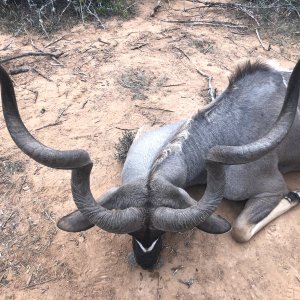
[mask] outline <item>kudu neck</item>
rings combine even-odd
[[[156,169],[153,176],[157,176],[162,177],[174,185],[180,187],[187,187],[196,184],[206,184],[206,179],[205,162],[207,154],[210,148],[219,143],[222,142],[221,139],[213,134],[215,125],[213,123],[209,123],[204,117],[199,117],[196,119],[192,119],[190,123],[189,132],[186,138],[182,140],[180,147],[165,158]]]

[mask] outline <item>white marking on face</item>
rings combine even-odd
[[[149,248],[145,248],[137,239],[135,239],[138,244],[143,252],[146,253],[151,252],[153,249],[158,240],[157,238],[154,242],[153,242]]]

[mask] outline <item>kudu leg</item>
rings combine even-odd
[[[296,192],[292,192],[288,195],[294,195],[292,196],[283,198],[280,196],[272,196],[256,197],[248,200],[243,210],[235,222],[232,229],[232,235],[235,240],[239,242],[245,242],[250,240],[252,236],[253,236],[265,226],[272,221],[289,210],[295,206],[299,203],[300,195],[300,191]]]

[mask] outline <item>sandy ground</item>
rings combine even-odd
[[[272,46],[271,51],[265,51],[260,44],[254,31],[244,32],[237,28],[199,26],[189,27],[184,24],[167,23],[163,20],[179,19],[184,20],[193,14],[211,20],[225,20],[247,25],[248,21],[226,14],[222,11],[194,10],[183,13],[183,2],[172,0],[170,9],[165,3],[153,19],[149,15],[154,3],[139,5],[137,16],[128,21],[114,19],[106,22],[106,30],[98,29],[91,25],[80,25],[67,32],[59,32],[50,41],[63,38],[45,49],[49,41],[37,36],[15,36],[0,33],[0,57],[34,50],[31,41],[40,49],[55,52],[64,51],[58,62],[46,57],[27,57],[4,64],[7,70],[26,65],[37,70],[13,76],[21,114],[29,130],[41,141],[54,148],[67,149],[82,148],[89,151],[94,162],[92,177],[92,189],[95,196],[99,196],[109,188],[119,184],[121,166],[114,158],[114,146],[124,129],[136,130],[143,125],[158,126],[190,116],[207,103],[207,80],[197,72],[196,68],[213,77],[212,85],[220,92],[226,87],[228,77],[239,61],[275,58],[283,67],[292,68],[299,55],[299,41],[273,37],[261,32],[263,42]],[[75,208],[70,191],[70,172],[54,170],[39,165],[21,153],[11,140],[1,116],[0,121],[0,201],[0,299],[120,299],[300,299],[300,220],[298,207],[273,222],[246,244],[236,244],[229,234],[214,236],[196,230],[181,234],[165,234],[163,254],[164,266],[151,272],[129,266],[126,259],[131,251],[131,238],[127,235],[113,235],[96,228],[82,233],[74,234],[58,231],[55,221]],[[218,211],[232,223],[243,206],[224,201]],[[291,174],[286,177],[291,188],[300,187],[300,174]],[[195,188],[192,193],[199,196],[201,190]],[[190,288],[182,282],[191,282]],[[193,7],[186,1],[186,7]]]

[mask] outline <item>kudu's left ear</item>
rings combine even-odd
[[[96,225],[89,222],[87,218],[78,210],[75,210],[75,211],[65,216],[58,221],[57,226],[60,229],[64,231],[71,232],[78,232],[87,230],[91,228]],[[102,206],[108,209],[118,208],[118,204],[114,201],[113,194],[119,189],[115,187],[111,189],[107,192],[101,197],[96,200],[97,203]],[[116,207],[113,206],[115,205]]]
[[[213,214],[204,222],[198,225],[197,228],[205,232],[213,234],[220,234],[225,233],[231,230],[231,224],[226,220],[220,216]]]
[[[204,222],[198,225],[197,228],[205,232],[213,234],[220,234],[225,233],[231,230],[231,224],[226,220],[220,216],[215,214],[212,214],[211,216],[207,218]],[[186,191],[180,188],[177,188],[181,195],[180,199],[181,203],[181,208],[189,207],[190,206],[195,205],[196,201],[197,200],[192,199]]]

